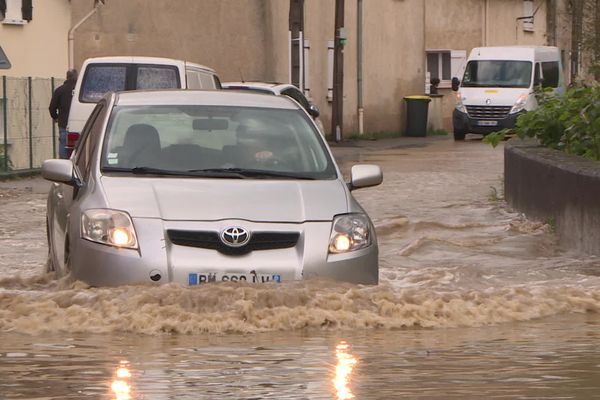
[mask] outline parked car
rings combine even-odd
[[[202,65],[174,59],[154,57],[136,57],[110,56],[104,57],[90,58],[84,61],[73,95],[68,122],[67,148],[71,151],[80,135],[82,129],[97,102],[108,92],[113,91],[155,89],[174,89],[179,88],[213,90],[221,88],[219,77],[213,69]]]
[[[257,82],[226,82],[222,84],[223,89],[237,90],[242,91],[251,91],[259,93],[288,96],[298,102],[315,121],[321,133],[324,134],[324,130],[323,125],[319,118],[320,112],[317,106],[308,100],[304,94],[295,86],[291,84],[279,83]]]
[[[351,194],[352,190],[381,184],[382,172],[376,165],[357,165],[352,168],[350,182],[344,181],[327,145],[310,118],[297,103],[285,97],[223,91],[162,91],[109,92],[95,107],[83,130],[81,138],[70,160],[46,160],[42,167],[43,177],[54,182],[48,196],[47,219],[50,270],[61,276],[70,272],[73,277],[94,286],[127,284],[175,282],[184,285],[196,285],[214,281],[279,282],[317,277],[367,284],[378,284],[378,245],[372,221]]]

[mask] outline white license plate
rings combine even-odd
[[[224,282],[237,282],[260,283],[268,283],[270,282],[281,283],[282,279],[280,274],[267,274],[245,273],[188,273],[188,282],[190,286],[209,283]]]
[[[496,126],[498,125],[498,121],[488,120],[479,120],[478,122],[477,120],[477,125],[482,126]]]

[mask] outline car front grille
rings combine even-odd
[[[512,107],[510,106],[466,106],[469,116],[476,119],[488,119],[493,120],[502,119],[506,118],[510,111]]]
[[[223,254],[232,255],[239,255],[246,254],[253,251],[279,249],[294,247],[297,243],[300,236],[298,232],[253,232],[248,243],[241,247],[231,247],[225,244],[221,241],[219,233],[214,231],[167,230],[167,235],[170,241],[176,245],[216,250]]]

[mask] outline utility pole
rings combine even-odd
[[[581,50],[583,38],[583,24],[584,0],[572,0],[571,4],[572,22],[571,58],[571,82],[575,81],[579,73],[579,68],[581,61]]]
[[[594,73],[596,80],[600,80],[600,0],[595,0],[595,8],[594,13],[595,11],[594,19],[595,17],[594,30],[594,59],[595,63],[594,68]]]
[[[332,115],[332,133],[336,142],[340,142],[343,138],[343,75],[343,47],[345,44],[346,36],[344,28],[344,0],[336,0],[335,7],[335,29],[334,52],[334,67],[333,90]]]

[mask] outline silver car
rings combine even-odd
[[[372,222],[351,194],[351,190],[381,184],[381,169],[373,165],[357,165],[352,168],[350,182],[344,182],[330,151],[308,114],[295,102],[284,97],[246,93],[168,90],[110,93],[99,102],[85,125],[79,142],[70,160],[46,160],[42,168],[43,177],[54,182],[49,194],[47,209],[49,256],[48,268],[61,276],[71,273],[74,278],[95,286],[172,282],[191,286],[224,281],[261,282],[281,282],[311,278],[327,278],[365,284],[378,284],[378,246]]]

